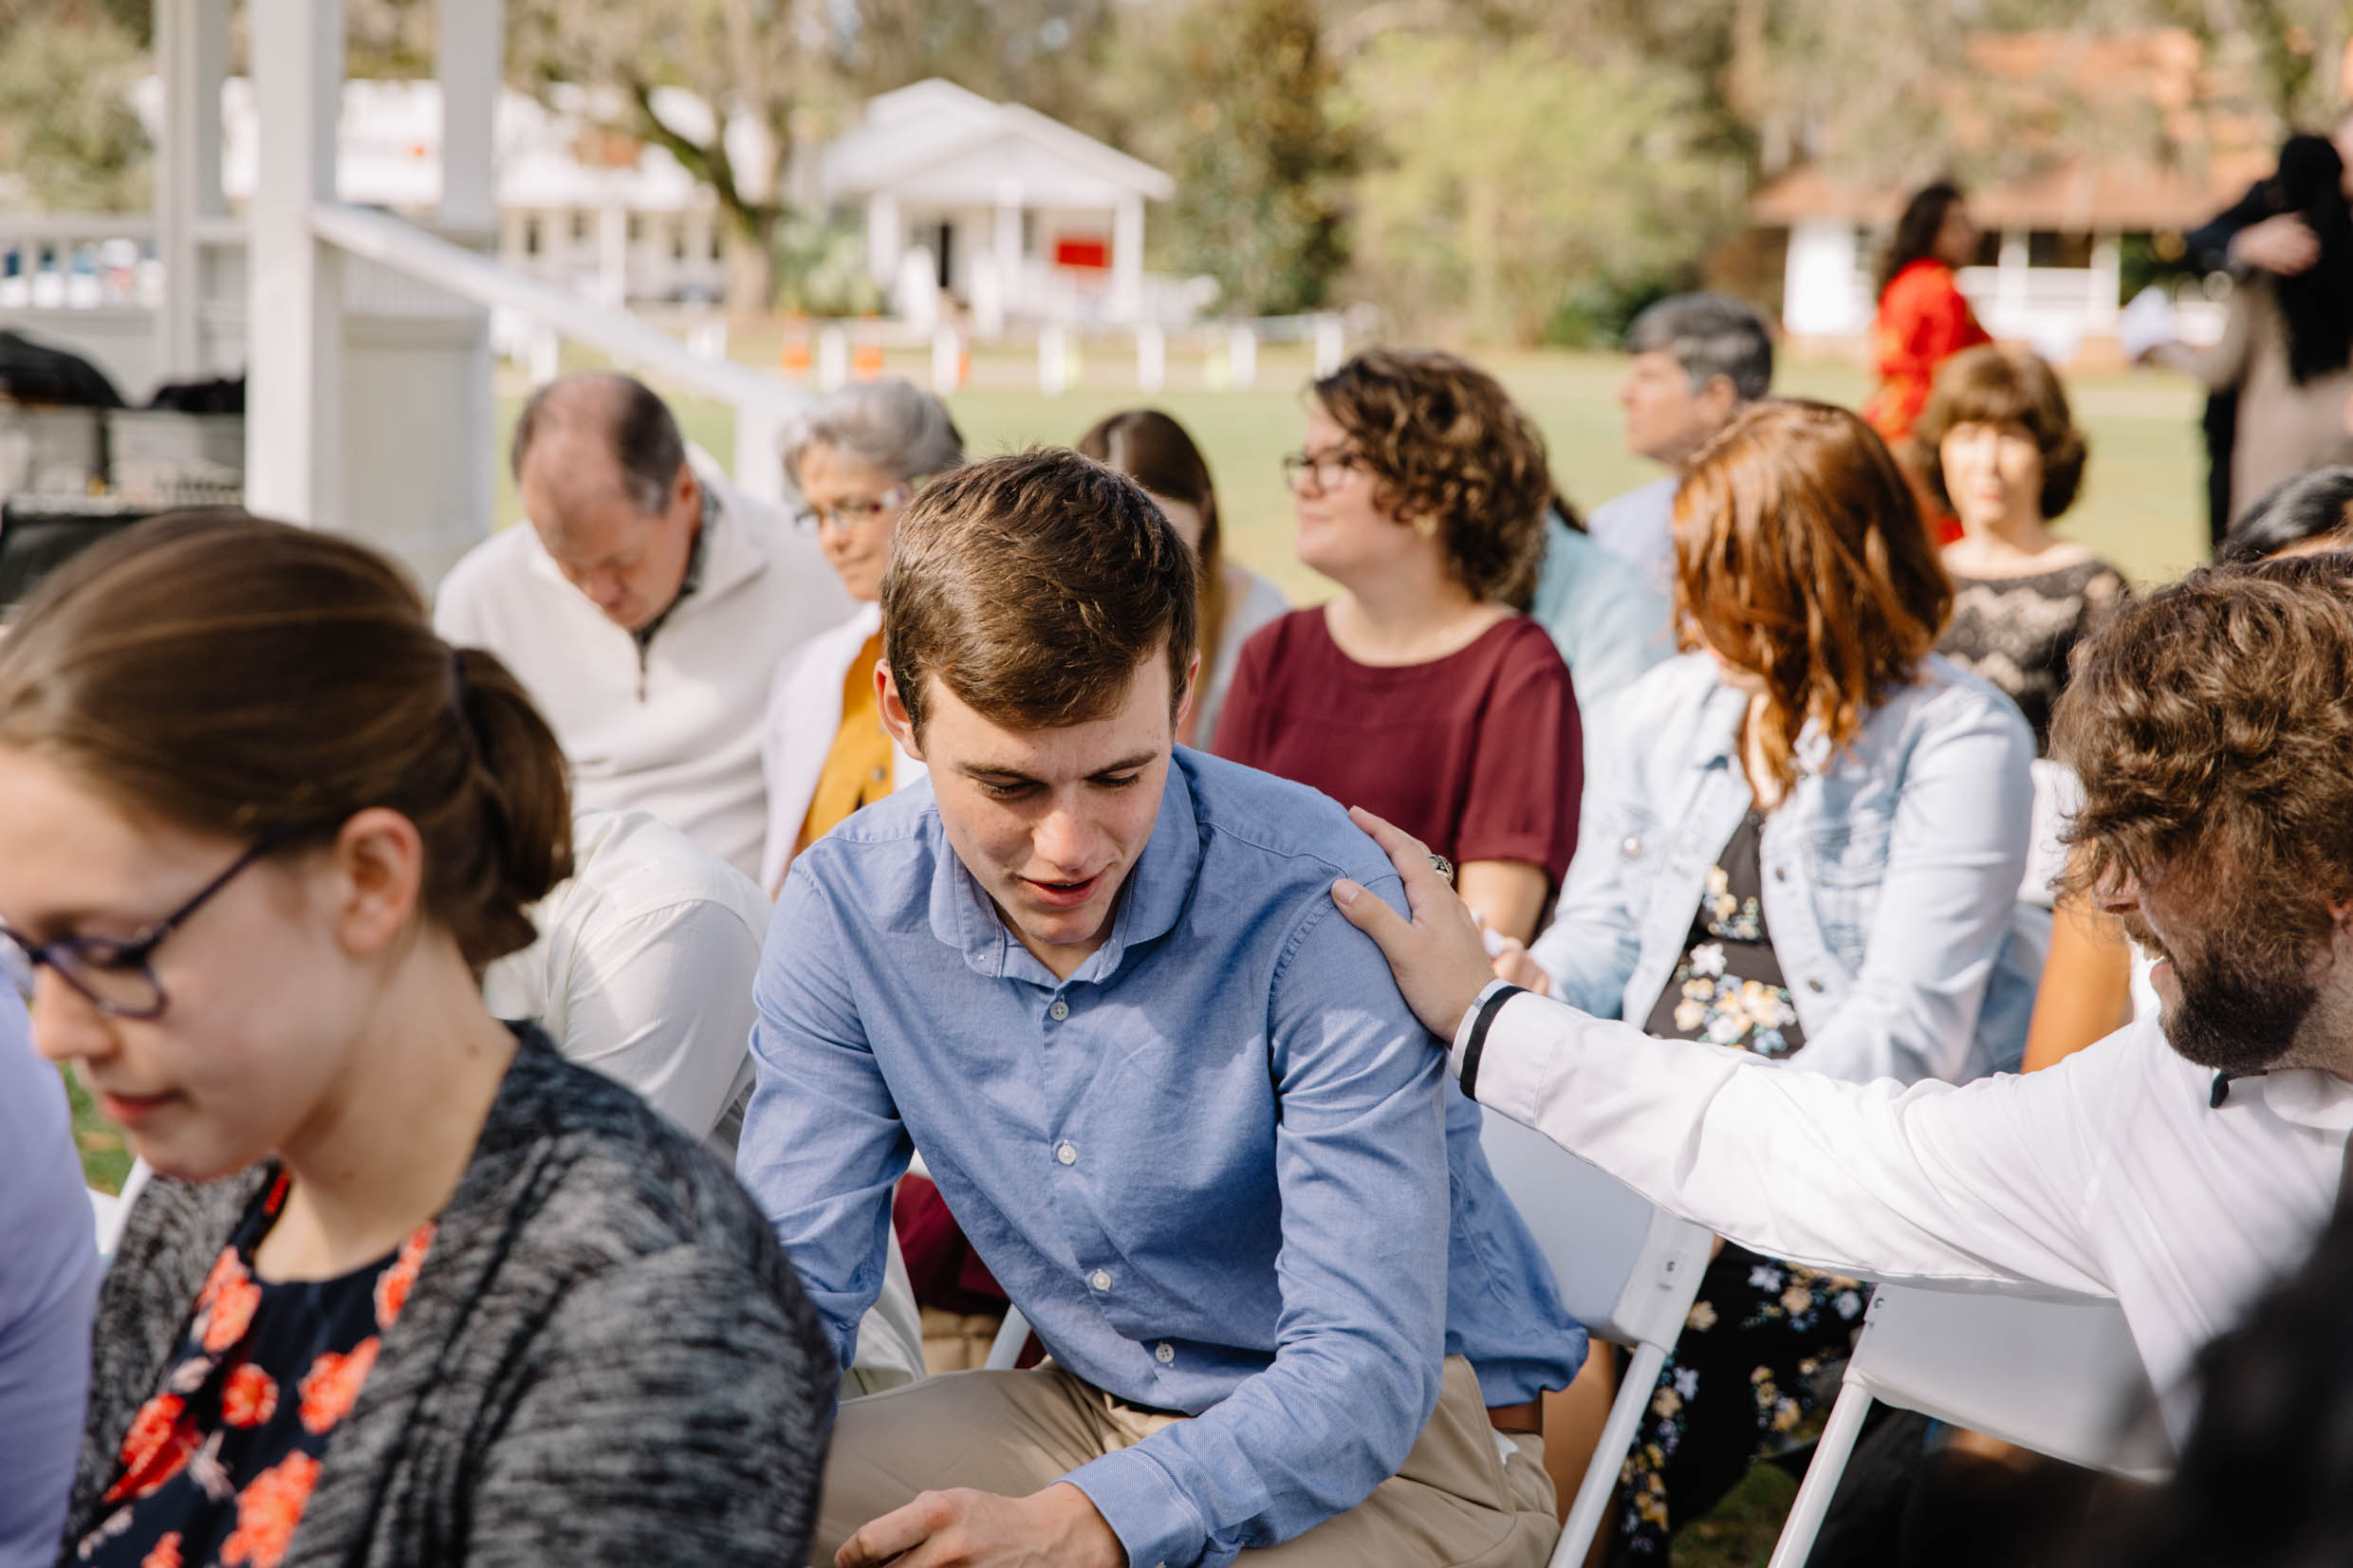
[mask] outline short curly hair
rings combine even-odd
[[[1971,424],[2010,425],[2025,428],[2036,444],[2044,465],[2039,505],[2043,520],[2051,521],[2066,512],[2078,497],[2087,456],[2087,441],[2074,422],[2063,384],[2048,363],[2029,352],[1992,343],[1966,350],[1947,360],[1936,373],[1928,401],[1914,432],[1920,454],[1918,461],[1937,501],[1952,508],[1939,453],[1942,441],[1956,427]]]
[[[1457,357],[1439,352],[1372,349],[1360,354],[1312,385],[1316,401],[1354,441],[1374,479],[1377,504],[1405,524],[1433,519],[1454,577],[1477,599],[1511,602],[1525,596],[1541,561],[1552,488],[1543,436],[1492,377]]]
[[[2224,912],[2259,907],[2277,913],[2244,931],[2284,946],[2307,942],[2325,929],[2327,906],[2353,889],[2353,555],[2333,552],[2253,565],[2205,568],[2121,607],[2086,643],[2056,710],[2053,753],[2078,773],[2084,796],[2066,833],[2074,848],[2064,892],[2080,895],[2122,875],[2190,878],[2211,885]]]

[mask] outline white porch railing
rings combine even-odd
[[[736,480],[750,494],[781,499],[782,468],[769,457],[783,426],[809,398],[785,380],[734,362],[703,357],[665,332],[548,283],[516,272],[472,249],[442,240],[407,222],[378,212],[337,204],[319,204],[311,213],[315,235],[346,254],[489,309],[510,311],[602,353],[621,367],[636,370],[732,406],[735,414]]]

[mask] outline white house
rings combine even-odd
[[[1201,303],[1195,293],[1141,270],[1146,203],[1174,195],[1169,175],[1022,105],[993,102],[942,80],[929,80],[871,100],[859,122],[817,155],[814,196],[827,208],[863,218],[870,272],[905,317],[928,328],[945,298],[962,303],[991,336],[1010,319],[1129,323],[1185,320]],[[606,128],[628,119],[610,93],[559,85],[546,100],[502,89],[494,110],[496,253],[502,265],[614,305],[662,301],[716,301],[725,291],[723,216],[715,197],[664,148]],[[441,83],[351,80],[339,88],[336,194],[341,201],[422,219],[441,202]],[[250,202],[259,160],[260,123],[250,81],[234,77],[221,85],[220,190],[233,211]],[[697,140],[710,135],[712,110],[691,93],[669,87],[655,92],[655,113]],[[161,135],[163,86],[159,77],[142,83],[136,97],[152,134]],[[727,131],[739,168],[768,161],[747,142],[762,134],[747,120]]]
[[[820,194],[831,207],[863,207],[869,268],[908,319],[918,322],[936,307],[935,289],[966,304],[983,335],[992,335],[1010,318],[1121,323],[1183,319],[1191,310],[1182,286],[1146,278],[1142,267],[1146,204],[1174,196],[1170,175],[1020,104],[995,102],[936,78],[870,100],[861,121],[824,148],[819,170]]]
[[[1973,182],[1969,209],[1986,236],[1977,265],[1961,268],[1958,285],[1989,331],[2063,360],[2116,331],[2126,244],[2145,242],[2159,260],[2178,256],[2181,233],[2204,223],[2273,169],[2275,133],[2234,65],[2215,60],[2183,28],[2159,28],[2110,36],[2071,29],[1976,33],[1966,39],[1957,71],[1920,89],[1942,99],[1956,145],[1988,154],[2008,175]],[[1783,325],[1795,340],[1852,340],[1867,333],[1876,311],[1871,271],[1908,192],[1843,180],[1809,163],[1786,172],[1755,194],[1751,217],[1765,231],[1787,231]],[[2194,301],[2179,323],[2189,336],[2218,327],[2218,310]],[[1834,120],[1813,138],[1824,147],[1862,133]],[[2046,127],[2088,113],[2098,120],[2062,137]]]

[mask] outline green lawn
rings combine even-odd
[[[1184,421],[1203,448],[1216,479],[1232,555],[1280,582],[1297,602],[1327,598],[1330,585],[1293,560],[1289,504],[1279,475],[1279,456],[1299,444],[1309,365],[1304,349],[1277,345],[1262,351],[1258,385],[1248,391],[1212,389],[1198,366],[1171,354],[1170,386],[1148,399],[1136,393],[1126,361],[1098,353],[1084,362],[1079,384],[1052,398],[1036,391],[1031,360],[1010,354],[977,359],[972,383],[949,399],[972,452],[979,455],[1041,443],[1069,442],[1103,414],[1149,400]],[[2092,450],[2084,497],[2061,526],[2145,582],[2173,577],[2203,558],[2202,453],[2196,427],[2198,394],[2187,380],[2166,375],[2114,373],[2070,378],[2070,386]],[[1483,356],[1535,418],[1547,436],[1557,483],[1574,504],[1588,507],[1660,471],[1622,450],[1621,416],[1613,397],[1624,361],[1616,355],[1543,352]],[[1843,360],[1814,359],[1785,364],[1778,390],[1854,405],[1868,389],[1863,372]],[[733,423],[723,406],[682,397],[677,402],[690,435],[732,464]],[[501,419],[510,425],[524,387],[511,375],[502,385]],[[926,378],[927,356],[893,355],[891,372]],[[501,473],[500,518],[506,523],[518,513],[512,489]]]

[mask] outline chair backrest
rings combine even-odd
[[[107,1194],[95,1189],[87,1190],[93,1212],[97,1247],[102,1265],[109,1264],[118,1246],[132,1206],[152,1177],[152,1171],[143,1160],[135,1160],[118,1195]]]
[[[1551,1268],[1565,1306],[1589,1332],[1619,1343],[1672,1346],[1680,1332],[1709,1256],[1713,1237],[1706,1229],[1668,1215],[1630,1188],[1531,1129],[1492,1111],[1487,1111],[1481,1139],[1490,1166],[1524,1219]]]
[[[2170,1468],[2171,1458],[2153,1422],[2138,1418],[2154,1407],[2149,1379],[2120,1307],[2108,1298],[2046,1297],[1884,1284],[1878,1286],[1845,1377],[1881,1401],[1979,1431],[2074,1465],[2150,1479]]]

